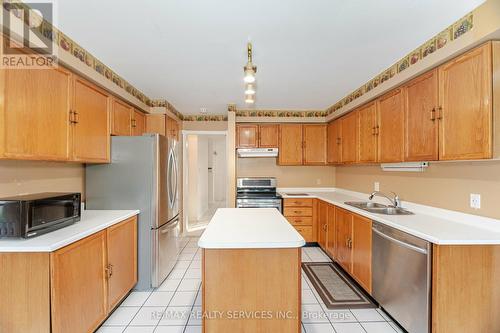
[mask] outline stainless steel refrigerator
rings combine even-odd
[[[111,138],[111,164],[86,165],[86,209],[140,209],[138,220],[138,281],[135,290],[147,290],[159,286],[174,267],[179,251],[180,232],[179,211],[179,186],[178,143],[162,135],[154,134],[146,134],[142,136],[116,136]]]

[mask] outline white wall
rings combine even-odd
[[[197,185],[198,181],[198,136],[194,135],[187,136],[188,154],[188,179],[187,177],[188,185],[188,193],[190,198],[196,198],[198,189]],[[198,217],[198,200],[193,200],[189,199],[191,200],[187,200],[188,212],[188,221],[196,221]]]

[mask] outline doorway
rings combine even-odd
[[[183,175],[184,186],[183,201],[184,229],[188,233],[204,230],[218,208],[227,207],[227,167],[226,144],[227,134],[225,131],[218,132],[206,131],[183,131],[183,154],[184,158],[183,169]]]

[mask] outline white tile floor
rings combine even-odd
[[[200,289],[201,281],[201,251],[197,245],[198,237],[187,237],[182,243],[183,248],[175,268],[159,288],[151,292],[132,292],[108,319],[97,332],[102,333],[194,333],[201,332],[201,293]],[[403,333],[380,309],[328,310],[308,279],[303,272],[302,279],[302,292],[303,332],[310,333]],[[303,255],[301,259],[305,262],[320,262],[331,261],[319,247],[307,247],[302,249]]]

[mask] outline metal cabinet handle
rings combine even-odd
[[[433,121],[437,120],[436,119],[436,108],[434,108],[430,111],[431,115],[430,120]]]
[[[442,106],[439,106],[438,109],[438,115],[437,119],[440,120],[444,119],[443,118],[443,110]]]
[[[324,224],[323,226],[323,230],[326,231],[327,231],[327,224]]]
[[[79,113],[75,111],[73,111],[74,116],[74,120],[73,122],[74,124],[78,124],[79,122]]]

